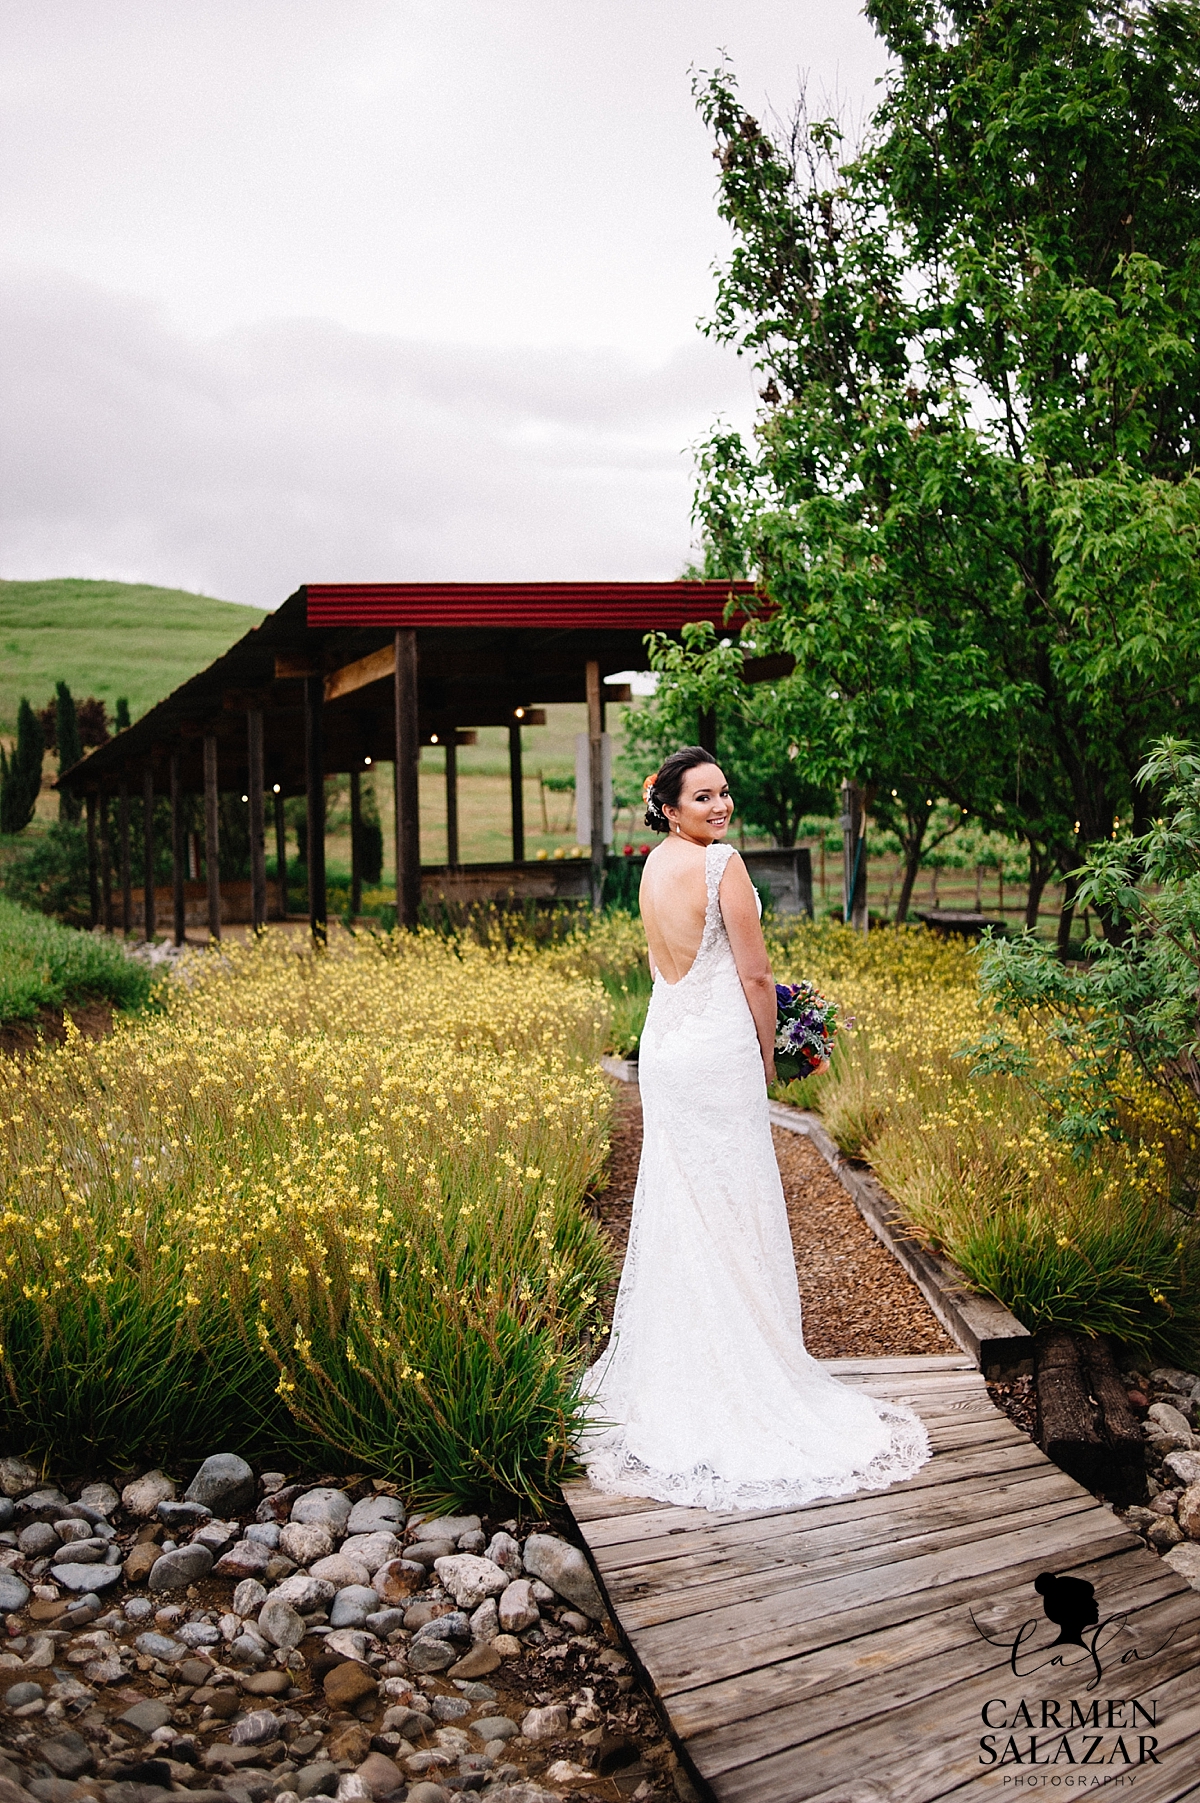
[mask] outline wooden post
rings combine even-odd
[[[170,758],[171,843],[173,906],[173,940],[176,947],[184,945],[186,933],[185,888],[185,857],[184,828],[179,753],[175,750]]]
[[[864,935],[868,930],[866,830],[865,798],[860,787],[847,779],[842,783],[843,875],[843,921]]]
[[[264,928],[267,914],[265,860],[264,778],[263,757],[263,717],[261,709],[249,709],[247,713],[248,745],[248,794],[250,849],[252,929],[256,934]]]
[[[129,787],[127,776],[122,775],[119,787],[119,842],[122,891],[122,916],[123,933],[127,938],[132,931],[132,880],[131,869]]]
[[[108,796],[101,792],[100,799],[99,833],[101,876],[101,901],[103,926],[106,933],[111,934],[114,929],[113,896],[113,868],[110,809]]]
[[[421,897],[418,764],[419,752],[418,677],[416,629],[405,628],[395,631],[395,800],[396,822],[396,892],[397,924],[407,928],[416,927]]]
[[[521,863],[525,860],[521,725],[519,720],[514,718],[508,722],[511,805],[512,858],[514,863]]]
[[[305,717],[308,897],[310,929],[316,943],[324,942],[327,930],[327,905],[325,859],[325,803],[323,734],[324,678],[319,676],[305,678]]]
[[[154,880],[154,777],[152,764],[147,763],[143,772],[143,940],[149,944],[153,939],[156,927]]]
[[[603,718],[599,663],[590,659],[586,665],[586,687],[588,718],[589,757],[591,889],[593,909],[600,909],[605,855],[603,760]]]
[[[459,843],[456,729],[451,729],[445,741],[445,798],[447,853],[447,864],[452,870],[459,864]]]
[[[205,865],[206,869],[208,926],[210,938],[219,941],[221,937],[221,913],[219,847],[218,745],[215,734],[205,734],[203,742],[203,753],[205,796]]]
[[[286,920],[288,909],[287,876],[287,841],[283,794],[277,790],[274,795],[274,819],[276,848],[278,904],[279,916],[281,920]]]
[[[361,911],[362,885],[361,852],[361,774],[359,768],[353,768],[350,773],[351,883],[350,912],[352,920],[357,919]]]
[[[90,924],[93,929],[100,924],[100,895],[97,829],[97,814],[98,798],[96,792],[90,791],[85,796],[89,910]]]

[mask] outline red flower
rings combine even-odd
[[[628,857],[633,854],[633,848],[632,844],[625,844],[622,849],[624,856]]]
[[[650,848],[648,844],[640,844],[637,849],[640,856],[645,856],[649,854]]]

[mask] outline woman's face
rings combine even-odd
[[[733,812],[733,805],[724,776],[716,764],[704,764],[685,772],[678,805],[663,807],[673,832],[677,825],[684,836],[700,842],[711,842],[724,836]]]

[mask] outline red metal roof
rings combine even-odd
[[[453,627],[677,629],[689,621],[708,620],[719,626],[726,623],[726,609],[732,596],[756,594],[756,585],[749,582],[676,581],[672,582],[306,584],[308,627]],[[743,617],[737,612],[728,623],[735,624]]]

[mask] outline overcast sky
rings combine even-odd
[[[715,211],[712,149],[691,100],[689,71],[730,55],[747,105],[762,117],[789,113],[801,82],[855,118],[871,105],[885,59],[854,0],[122,0],[8,0],[0,13],[0,217],[5,265],[1,326],[0,576],[73,575],[148,580],[272,607],[303,580],[673,578],[690,549],[691,444],[718,415],[747,426],[754,412],[753,371],[697,333],[727,241]]]

